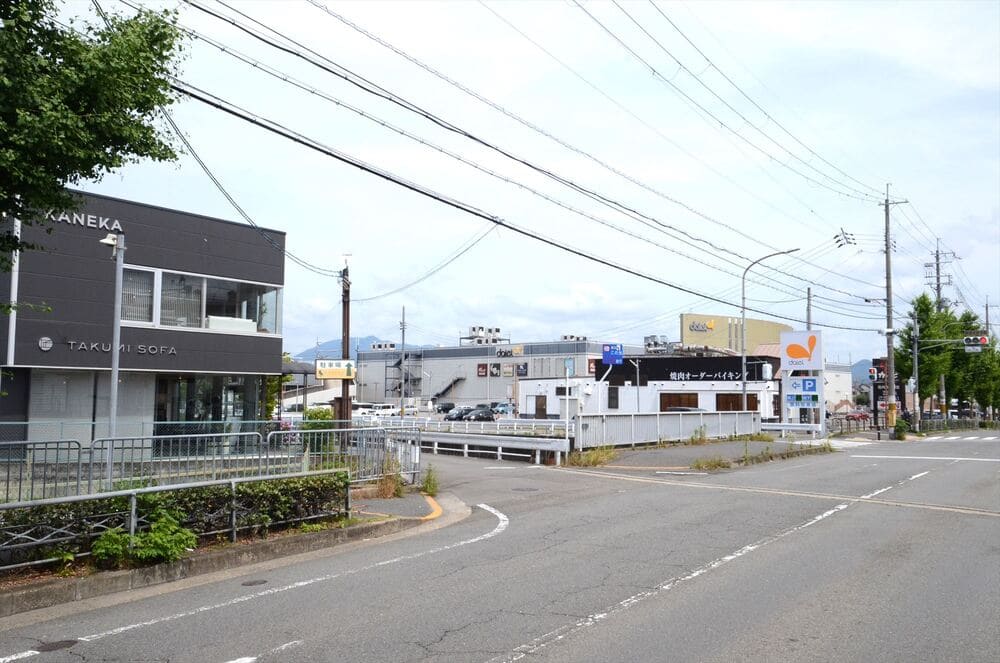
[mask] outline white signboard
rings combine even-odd
[[[811,370],[818,371],[823,370],[824,366],[821,337],[821,333],[817,331],[795,331],[791,332],[780,332],[780,349],[781,369],[786,372],[802,370]]]

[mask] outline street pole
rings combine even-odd
[[[908,201],[895,201],[890,203],[889,196],[889,184],[886,184],[886,197],[884,202],[885,248],[886,296],[886,338],[887,348],[886,371],[886,398],[887,402],[886,421],[886,428],[890,429],[895,426],[897,404],[895,392],[893,310],[891,259],[892,247],[891,240],[890,205],[903,203]]]
[[[639,360],[632,360],[628,360],[633,364],[636,370],[636,414],[640,414],[640,401],[639,378]]]
[[[796,248],[791,250],[781,251],[766,255],[750,263],[744,270],[741,279],[741,368],[742,390],[741,407],[742,411],[747,411],[747,362],[746,339],[746,275],[753,266],[767,259],[775,256],[789,254],[800,250]]]
[[[400,384],[400,393],[399,408],[400,418],[403,414],[406,375],[405,372],[405,332],[406,328],[405,315],[405,305],[402,308],[402,316],[400,325],[401,333],[401,348],[400,369],[401,373]]]
[[[807,330],[811,330],[812,320],[812,314],[811,291],[811,287],[807,287],[807,297],[806,320],[806,326]]]
[[[126,248],[124,234],[117,234],[114,240],[113,251],[116,262],[115,269],[114,305],[113,309],[112,354],[109,412],[109,437],[114,438],[117,434],[118,389],[120,365],[121,304],[123,283],[123,273],[124,257]]]
[[[349,361],[350,357],[350,284],[348,267],[346,263],[340,275],[342,286],[342,356],[344,361]],[[344,378],[341,382],[341,406],[340,419],[350,425],[352,417],[352,412],[349,389],[350,381]],[[356,383],[360,386],[359,375],[356,362],[355,379]]]
[[[913,419],[915,432],[920,432],[920,426],[922,405],[920,397],[919,386],[919,356],[918,352],[919,334],[919,321],[914,311],[913,345],[912,349],[913,361],[914,401],[914,410]]]

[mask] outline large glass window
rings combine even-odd
[[[163,272],[162,276],[160,321],[161,325],[184,327],[202,327],[202,304],[203,278]]]
[[[205,328],[219,331],[280,334],[281,287],[263,285],[155,270],[126,269],[124,273],[122,303],[122,320],[151,323],[170,327]]]
[[[207,279],[206,312],[209,327],[236,329],[243,327],[248,331],[271,333],[277,333],[278,289],[274,287],[225,280]]]
[[[123,320],[146,322],[153,322],[153,312],[154,272],[126,269],[123,271],[122,294],[122,307],[121,316]]]

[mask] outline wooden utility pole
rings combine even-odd
[[[886,365],[886,399],[887,403],[886,420],[886,427],[891,428],[895,425],[897,405],[895,391],[894,352],[894,342],[895,332],[894,327],[891,262],[892,247],[890,217],[890,205],[904,203],[908,201],[889,201],[889,185],[887,184],[884,205],[885,243],[886,299],[886,333],[887,352]]]
[[[342,358],[347,362],[350,358],[350,284],[348,268],[346,264],[340,275],[342,287]],[[350,396],[350,380],[342,378],[341,383],[340,414],[338,418],[349,427],[352,417],[352,406]],[[353,375],[357,376],[356,368]]]

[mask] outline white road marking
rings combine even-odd
[[[938,460],[992,462],[1000,462],[1000,458],[981,458],[959,457],[922,456],[873,455],[851,455],[850,458],[868,458],[891,459],[926,460]]]
[[[78,638],[82,642],[91,642],[137,629],[204,613],[284,592],[343,577],[353,575],[385,566],[415,559],[483,541],[494,537],[505,531],[509,523],[507,516],[486,504],[477,504],[478,507],[493,514],[499,521],[493,530],[479,536],[412,554],[400,556],[354,569],[312,578],[238,597],[222,602],[203,606],[190,610],[118,627],[110,630]]]
[[[682,583],[689,581],[794,533],[802,530],[848,507],[849,503],[842,503],[811,519],[791,528],[743,547],[728,555],[719,558],[682,576],[676,576],[661,583],[654,588],[637,593],[599,612],[593,613],[571,624],[567,624],[515,648],[508,654],[493,658],[487,663],[512,663],[535,653],[552,644],[599,623],[611,616],[670,590]]]
[[[680,475],[688,475],[707,476],[707,472],[696,472],[674,471],[656,471],[655,474]]]
[[[850,440],[844,440],[830,439],[828,441],[833,448],[838,449],[846,449],[870,445],[873,442]]]
[[[943,439],[939,436],[935,436],[937,437],[932,437],[926,438],[926,441],[929,441]]]
[[[981,439],[977,436],[972,436],[974,437],[968,437],[962,439],[972,440],[976,440]]]
[[[929,474],[929,471],[924,471],[924,472],[916,474],[908,478],[907,480],[914,480],[921,477],[926,475]]]
[[[882,493],[892,489],[893,486],[889,486],[877,490],[868,494],[860,496],[860,499],[868,499]]]
[[[954,440],[961,439],[957,436],[954,436],[950,437],[945,437],[941,439],[950,440]]]
[[[982,438],[984,440],[995,440],[998,438],[995,436],[987,436]]]
[[[271,655],[279,653],[285,650],[299,645],[304,642],[300,640],[295,640],[281,645],[269,651],[264,655]],[[225,662],[228,663],[255,663],[258,659],[257,655],[252,657],[243,657]]]
[[[40,653],[40,652],[33,650],[27,650],[22,652],[12,655],[0,658],[0,663],[7,663],[31,657]]]

